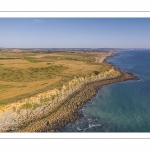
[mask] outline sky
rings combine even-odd
[[[0,18],[0,47],[11,48],[150,48],[150,18]]]

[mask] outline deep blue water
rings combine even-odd
[[[60,132],[150,132],[150,51],[143,50],[139,51],[122,51],[119,55],[109,58],[107,61],[113,63],[116,67],[120,68],[125,71],[131,72],[138,76],[141,80],[132,80],[113,84],[104,86],[98,90],[98,94],[93,99],[83,106],[81,110],[84,116],[85,117],[79,118],[76,122],[66,125]]]

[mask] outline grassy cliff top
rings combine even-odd
[[[67,82],[75,77],[83,77],[91,75],[93,73],[98,73],[109,70],[112,66],[104,61],[105,57],[110,56],[110,52],[94,52],[72,51],[56,51],[58,52],[53,51],[49,52],[43,51],[36,51],[14,50],[16,51],[8,50],[4,51],[0,51],[0,93],[1,97],[0,100],[0,105],[2,105],[14,102],[22,98],[28,97],[35,94],[51,89],[60,87]]]

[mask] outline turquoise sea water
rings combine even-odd
[[[138,76],[141,80],[132,80],[113,84],[104,86],[98,89],[98,92],[96,96],[82,107],[80,111],[85,117],[79,118],[76,122],[66,125],[60,132],[150,132],[150,50],[142,50],[140,51],[122,51],[119,55],[109,58],[107,62],[111,62],[115,66],[125,71],[131,72]]]

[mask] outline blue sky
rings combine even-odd
[[[150,48],[150,18],[0,18],[0,47],[13,48]]]

